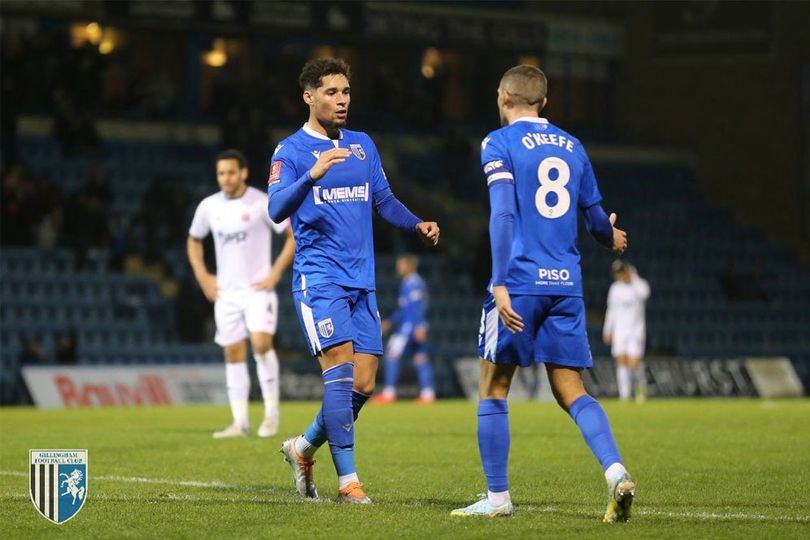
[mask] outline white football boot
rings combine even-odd
[[[232,424],[222,430],[213,433],[213,439],[236,438],[242,438],[247,437],[249,433],[249,429],[246,427],[240,427],[234,424]]]

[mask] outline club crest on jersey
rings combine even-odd
[[[76,515],[82,508],[87,498],[88,480],[87,476],[88,450],[29,450],[30,473],[29,478],[31,499],[36,509],[43,517],[56,524],[62,524]]]
[[[364,151],[364,150],[360,144],[350,144],[350,148],[352,152],[358,159],[363,160],[365,159],[366,155]]]
[[[270,171],[268,179],[268,185],[271,185],[280,182],[281,169],[282,165],[281,161],[272,161]]]
[[[328,338],[332,336],[334,332],[334,327],[331,318],[328,318],[317,322],[320,335],[324,338]]]

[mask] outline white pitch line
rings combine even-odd
[[[263,488],[256,486],[251,486],[227,484],[217,481],[210,482],[198,481],[147,478],[143,477],[126,477],[125,476],[92,476],[92,480],[111,481],[134,483],[154,484],[191,487],[222,489],[231,489],[244,491],[271,492],[275,490],[269,488]],[[28,476],[28,474],[17,471],[6,471],[0,470],[0,475],[9,476]]]
[[[674,512],[643,508],[633,511],[634,516],[647,516],[685,520],[750,521],[810,523],[810,516],[793,516],[738,513],[694,512]],[[273,488],[264,488],[224,483],[216,481],[209,482],[138,477],[110,476],[92,476],[93,480],[178,486],[220,489],[230,489],[246,492],[268,493],[278,492]],[[517,513],[527,512],[532,513],[558,513],[591,516],[592,512],[572,511],[551,506],[538,507],[529,505],[516,505]],[[203,502],[212,500],[208,497],[171,493],[159,499],[169,501]],[[131,497],[119,494],[115,495],[100,494],[94,491],[91,496],[102,500],[121,501],[142,501],[144,497]],[[254,496],[247,498],[216,498],[217,501],[237,503],[242,502],[266,502],[266,500]],[[14,499],[29,499],[28,495],[5,492],[0,497]],[[27,473],[0,470],[0,476],[28,477]],[[417,501],[403,506],[425,506]],[[316,502],[302,499],[301,502]]]
[[[633,516],[647,516],[689,520],[748,521],[764,521],[810,523],[810,516],[789,516],[781,515],[771,516],[760,514],[703,512],[671,512],[645,508],[639,509],[633,508]],[[538,507],[527,505],[516,505],[516,512],[525,511],[543,513],[557,513],[590,516],[591,512],[574,511],[558,508],[552,506]]]

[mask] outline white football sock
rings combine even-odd
[[[395,387],[391,386],[385,386],[382,393],[385,396],[389,398],[395,398],[396,396],[396,391]]]
[[[247,362],[232,363],[226,362],[226,379],[227,393],[233,416],[234,424],[241,428],[246,429],[249,427],[248,413],[248,402],[250,386],[250,381]]]
[[[356,472],[355,473],[351,473],[347,475],[339,476],[339,489],[342,489],[348,485],[353,482],[359,482],[359,478]]]
[[[604,473],[608,488],[610,491],[614,487],[621,477],[621,476],[627,472],[623,464],[616,462],[611,465],[606,469]]]
[[[257,368],[257,374],[265,406],[265,417],[278,417],[279,411],[279,387],[280,383],[278,358],[274,349],[270,349],[264,355],[254,354],[254,358]]]
[[[630,398],[632,389],[631,376],[631,371],[629,367],[617,363],[616,373],[617,371],[617,380],[619,395],[620,399],[626,400]]]
[[[435,390],[432,388],[425,388],[420,390],[420,397],[424,399],[432,400],[435,399]]]
[[[296,453],[301,456],[305,458],[312,458],[315,454],[319,447],[313,445],[302,435],[295,439],[294,445]]]
[[[494,507],[498,507],[503,505],[511,501],[511,499],[509,491],[497,492],[492,492],[488,490],[487,495],[489,503]]]
[[[635,382],[634,388],[635,388],[637,392],[641,392],[642,394],[646,394],[646,374],[644,364],[643,362],[639,361],[638,365],[633,371]]]

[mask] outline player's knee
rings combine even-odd
[[[372,394],[375,389],[376,383],[373,377],[357,376],[359,375],[355,374],[355,378],[353,386],[353,389],[359,392],[366,394]]]
[[[272,343],[262,343],[260,344],[256,344],[252,345],[253,352],[257,355],[263,355],[272,350]]]
[[[244,343],[237,343],[239,344],[228,345],[223,348],[224,358],[226,363],[240,363],[246,361],[246,353]]]
[[[273,348],[273,336],[269,334],[255,334],[251,336],[251,346],[254,354],[263,355],[265,354]]]
[[[414,364],[417,365],[423,364],[427,362],[428,358],[426,354],[418,354],[414,355]]]

